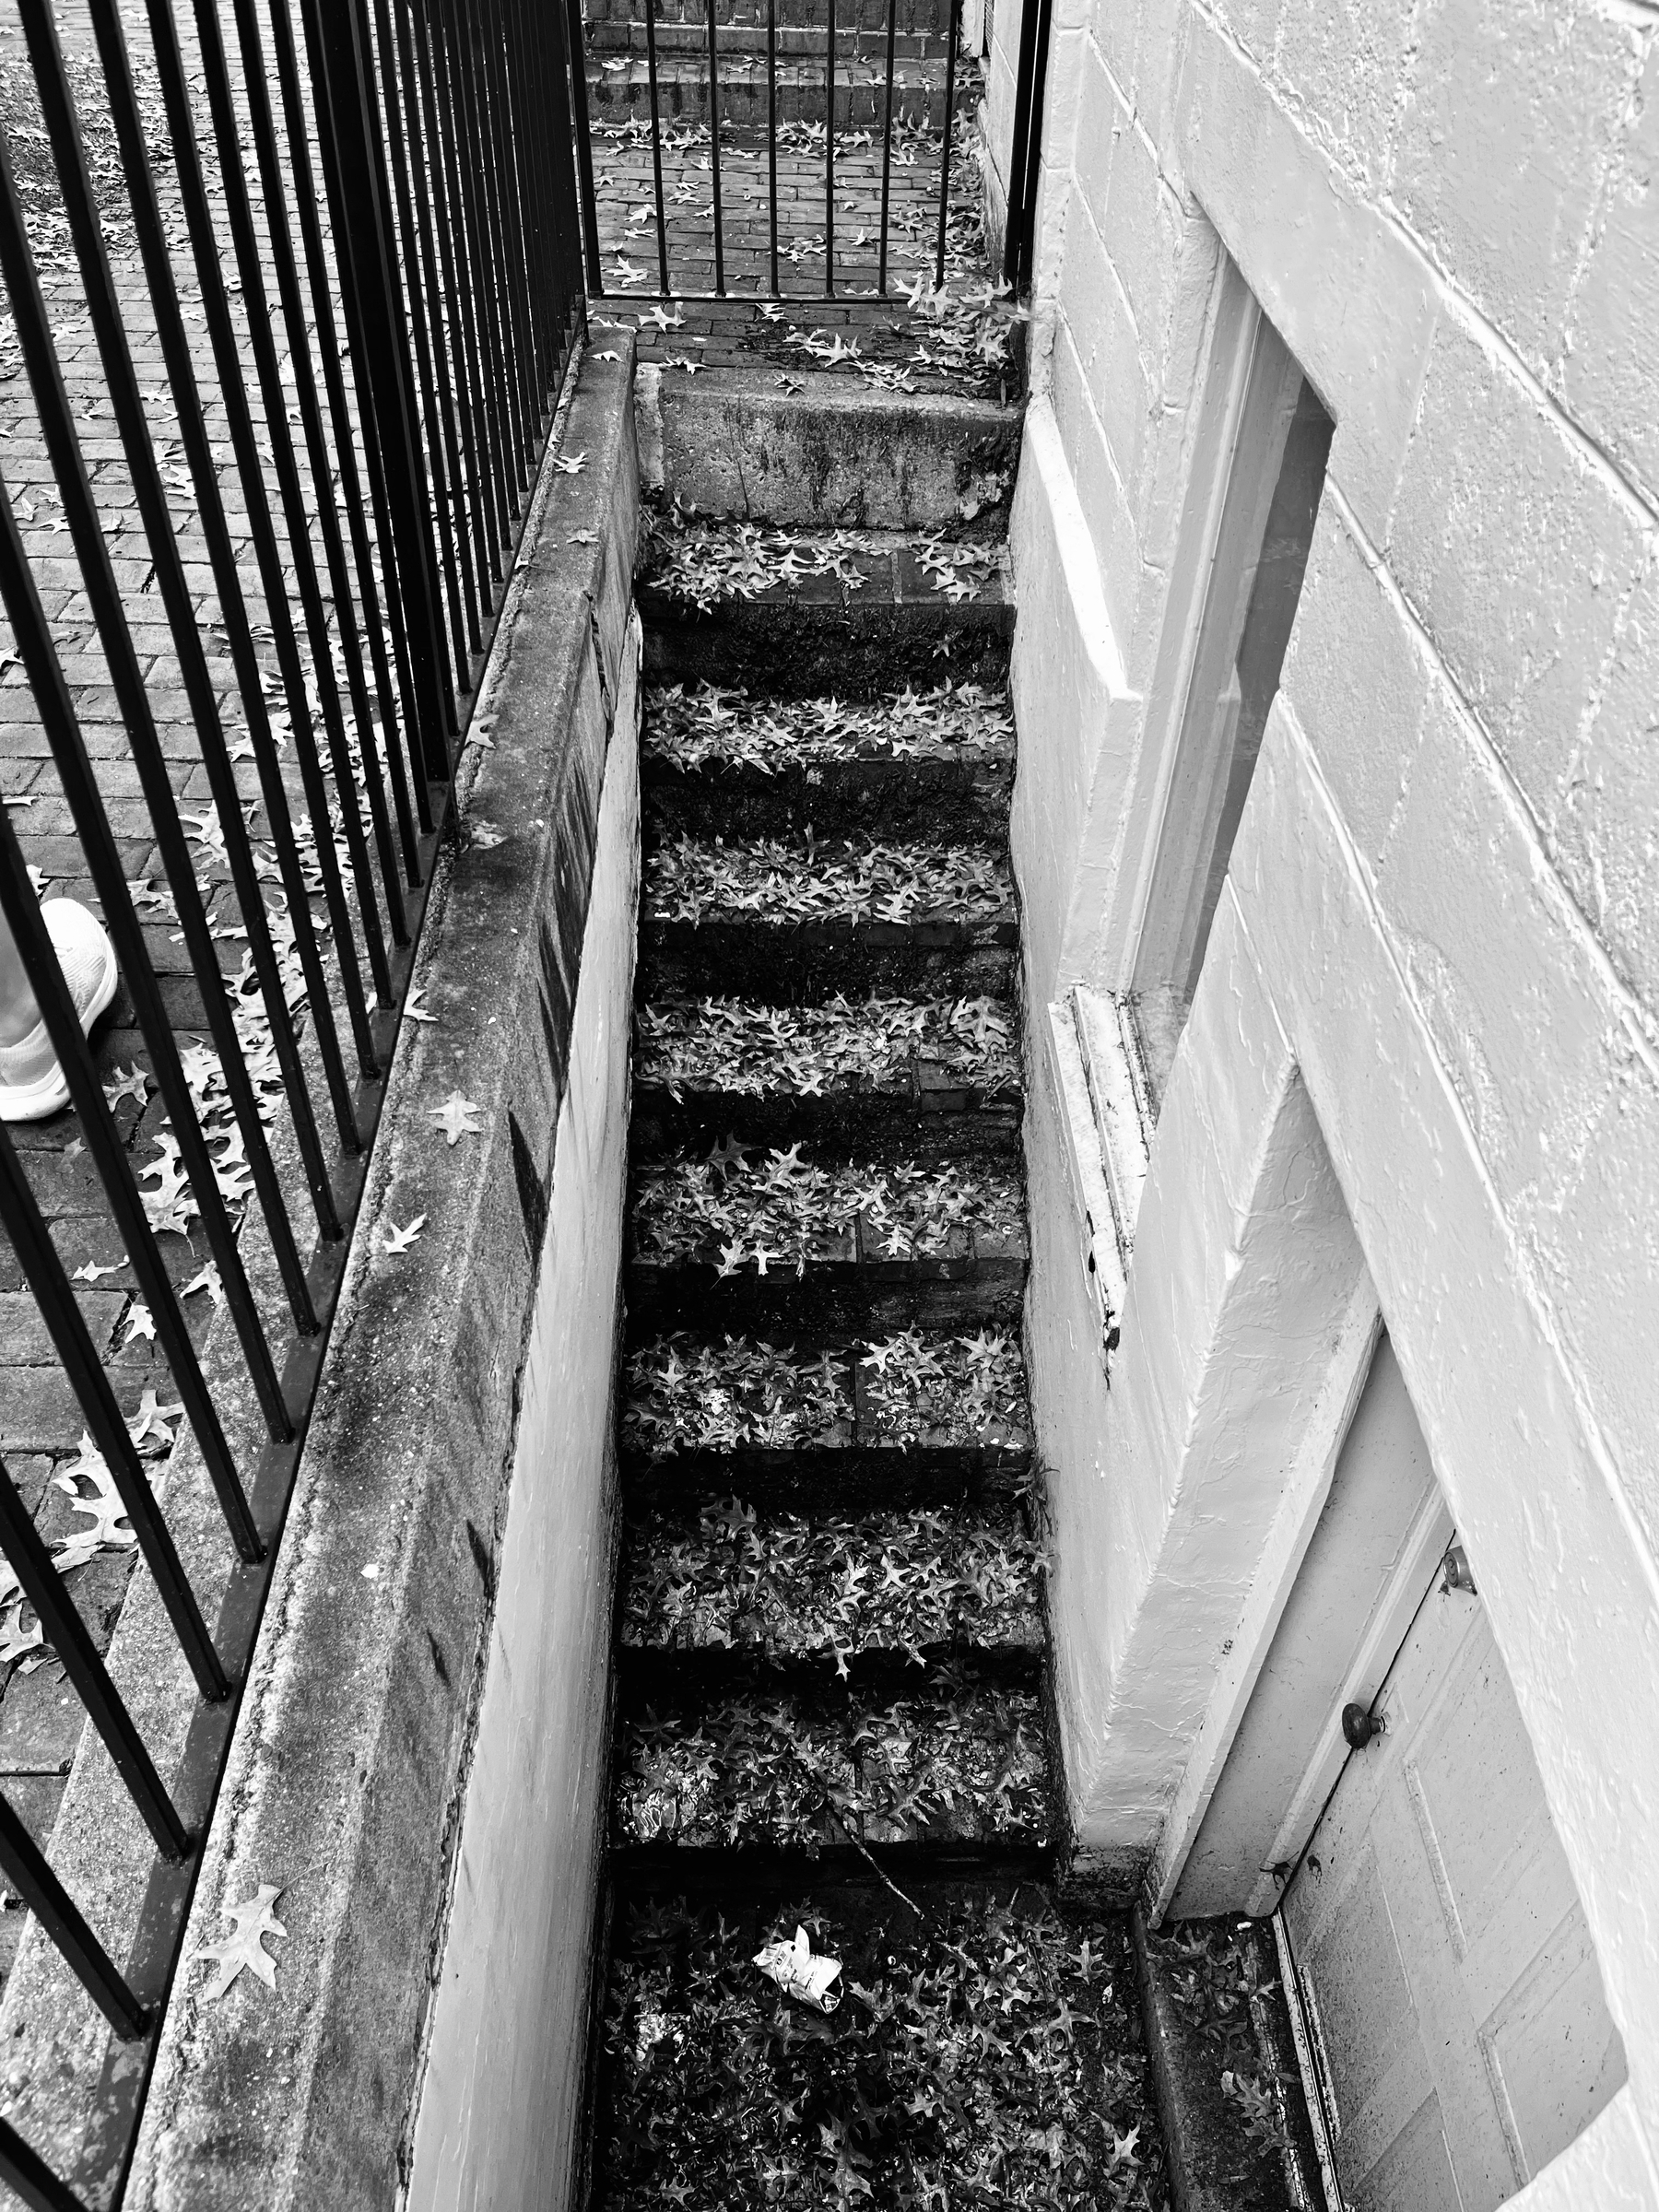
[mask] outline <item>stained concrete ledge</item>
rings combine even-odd
[[[1171,1963],[1137,1907],[1130,1919],[1147,2042],[1175,2212],[1326,2212],[1271,1938],[1260,1925],[1241,1937],[1257,1993],[1249,2006],[1260,2077],[1270,2088],[1284,2139],[1278,2153],[1249,2139],[1238,2107],[1230,2101],[1221,2085],[1225,2061],[1216,2045],[1184,2017],[1171,1992]]]
[[[850,528],[922,532],[1004,512],[1014,480],[1025,410],[966,395],[891,393],[832,371],[791,372],[788,386],[776,370],[712,368],[694,373],[646,364],[636,379],[636,412],[642,486],[707,513],[808,529]]]
[[[586,356],[574,377],[559,446],[586,457],[579,475],[545,472],[479,702],[494,743],[465,756],[463,835],[434,882],[416,975],[436,1024],[404,1023],[308,1441],[194,1901],[124,2205],[177,2210],[392,2206],[404,2181],[427,2006],[459,1825],[465,1757],[499,1571],[522,1368],[546,1220],[611,733],[638,666],[629,582],[639,519],[629,347],[612,364]],[[110,2155],[88,2128],[90,2085],[132,2063],[61,1983],[50,1947],[30,1926],[6,1992],[6,2107],[29,2137],[79,2168],[88,2203],[111,2201]],[[147,1862],[112,1771],[88,1730],[72,1776],[53,1858],[118,1947]],[[169,1775],[190,1700],[158,1637],[154,1590],[139,1574],[109,1662]],[[193,1951],[228,1931],[220,1911],[263,1884],[280,1888],[274,1993],[245,1974],[212,2006]],[[170,1476],[169,1511],[188,1523],[187,1561],[204,1554],[202,1485],[187,1465]],[[479,1107],[480,1132],[449,1149],[430,1111],[455,1088]],[[424,1212],[426,1232],[404,1257],[387,1260],[377,1232]],[[481,817],[497,826],[500,842],[469,838]]]

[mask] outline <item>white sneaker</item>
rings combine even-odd
[[[65,898],[46,902],[41,910],[86,1035],[112,1001],[118,983],[118,965],[113,946],[100,922],[85,906]],[[15,1045],[0,1045],[0,1122],[16,1123],[45,1120],[69,1105],[70,1091],[42,1019]]]

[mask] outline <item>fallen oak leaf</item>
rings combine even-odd
[[[401,1228],[391,1222],[382,1241],[382,1250],[389,1255],[397,1255],[407,1252],[421,1234],[427,1220],[427,1216],[423,1213],[417,1216]]]
[[[428,1110],[429,1118],[444,1131],[449,1146],[453,1148],[463,1135],[483,1134],[483,1124],[479,1119],[480,1108],[455,1088],[441,1106]]]
[[[554,455],[554,466],[557,471],[569,475],[580,474],[587,463],[585,453],[566,455],[562,454]]]
[[[192,1956],[217,1965],[217,1980],[203,1993],[206,2002],[221,1998],[244,1969],[249,1970],[270,1990],[276,1990],[276,1959],[263,1949],[261,1938],[266,1935],[286,1936],[287,1929],[273,1914],[271,1907],[282,1892],[280,1887],[261,1883],[255,1896],[239,1904],[220,1906],[221,1915],[235,1921],[235,1934],[218,1943],[199,1946]]]

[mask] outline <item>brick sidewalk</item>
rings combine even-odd
[[[228,977],[243,965],[244,937],[200,749],[86,307],[15,8],[0,8],[0,104],[64,376],[139,662],[196,861],[196,875]],[[171,918],[158,850],[9,320],[0,340],[0,462],[128,878],[160,892],[143,914],[147,945],[182,1042],[209,1044],[199,990]],[[233,746],[247,715],[230,658],[101,92],[101,76],[84,0],[71,0],[56,17],[85,134],[123,314],[159,458],[223,725]],[[76,1293],[128,1423],[176,1400],[76,1114],[10,1131]],[[73,1500],[92,1495],[78,1446],[85,1422],[9,1245],[0,1234],[0,1452],[44,1539],[54,1548],[85,1525]],[[14,1604],[0,1622],[0,1784],[40,1839],[46,1840],[82,1725],[84,1710],[56,1664],[27,1650],[25,1619]],[[0,792],[42,890],[98,905],[33,698],[0,617]],[[246,604],[277,726],[286,703],[173,171],[158,161],[155,174]],[[113,1112],[137,1172],[162,1153],[167,1122],[125,982],[93,1042],[107,1093],[125,1079]],[[136,1554],[114,1543],[69,1573],[69,1585],[100,1650],[112,1633]],[[158,1236],[168,1273],[182,1288],[194,1341],[204,1338],[217,1296],[199,1225]],[[169,143],[143,11],[126,8],[127,42],[151,145]],[[179,18],[210,196],[232,274],[193,18]],[[271,853],[251,759],[236,766],[258,853]],[[268,464],[270,441],[245,328],[240,333],[251,411]],[[328,582],[303,444],[296,431],[297,457],[325,595]],[[140,1445],[158,1472],[178,1421],[152,1419]],[[235,1216],[247,1186],[231,1144],[218,1176]],[[290,742],[283,777],[296,822],[309,812]],[[0,1918],[0,1970],[9,1966],[23,1916]],[[231,1127],[208,1103],[203,1115],[215,1150]],[[267,246],[266,273],[279,356],[288,361]],[[302,1190],[290,1202],[302,1249],[309,1240]],[[288,1316],[265,1316],[279,1353]],[[281,516],[274,467],[266,465],[266,493]],[[302,638],[309,688],[316,685],[313,657]],[[238,68],[234,29],[226,17],[226,43]],[[251,147],[243,143],[258,217]],[[278,524],[287,574],[292,554]]]

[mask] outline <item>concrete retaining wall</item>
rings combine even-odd
[[[639,512],[629,347],[618,362],[582,361],[559,442],[586,459],[581,474],[544,476],[480,703],[493,744],[467,755],[463,836],[434,890],[417,973],[432,1022],[405,1023],[317,1405],[159,2047],[125,2205],[162,2212],[393,2206],[414,2181],[421,2204],[558,2205],[568,2189],[586,2003],[593,1864],[604,1752],[604,1658],[609,1580],[609,1378],[615,1336],[634,874],[637,632],[629,582]],[[264,1885],[278,1888],[274,1991],[245,1973],[214,2004],[194,1947],[223,1934],[222,1911]],[[432,1112],[455,1088],[477,1107],[478,1132],[449,1147]],[[481,1963],[490,1995],[476,2029],[502,2045],[468,2048],[460,2016]],[[383,1231],[425,1213],[425,1233],[400,1256],[384,1251]]]
[[[559,1112],[546,1239],[525,1363],[499,1585],[416,2130],[407,2202],[413,2212],[474,2206],[555,2212],[571,2204],[581,2136],[586,2029],[606,1773],[616,1488],[613,1403],[629,1109],[629,1039],[639,869],[638,728],[620,720],[637,688],[638,638],[626,657],[599,817],[599,841],[571,1041],[569,1085]]]

